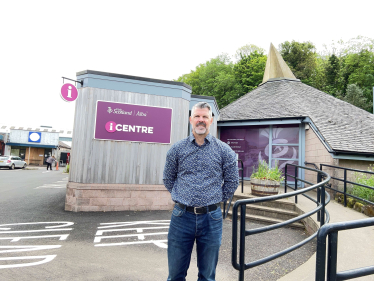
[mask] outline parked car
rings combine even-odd
[[[13,170],[16,168],[25,168],[27,165],[28,164],[19,157],[15,156],[9,156],[3,155],[5,156],[0,156],[0,168],[5,167],[9,168],[9,169]]]

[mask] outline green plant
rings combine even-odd
[[[70,164],[67,164],[65,170],[64,171],[65,173],[69,173]]]
[[[374,190],[364,187],[356,185],[355,184],[352,188],[351,194],[366,200],[374,202]],[[370,175],[370,174],[356,172],[355,174],[354,172],[354,179],[353,181],[357,183],[369,186],[374,187],[374,175]],[[370,165],[368,169],[369,172],[374,172],[374,165]]]
[[[257,167],[258,168],[254,168],[254,171],[251,176],[251,180],[252,179],[271,180],[280,182],[284,180],[283,174],[281,170],[279,170],[278,166],[278,162],[275,163],[275,167],[269,168],[269,166],[265,160],[261,160],[263,161],[260,161]]]

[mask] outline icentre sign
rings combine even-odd
[[[147,106],[131,104],[102,101],[97,101],[96,112],[96,117],[94,137],[96,139],[107,140],[126,141],[170,144],[171,132],[172,109],[159,107]]]

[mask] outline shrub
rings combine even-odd
[[[369,201],[374,202],[374,190],[365,187],[354,185],[352,188],[351,194],[353,195]],[[356,172],[355,174],[354,172],[354,179],[353,181],[357,183],[369,186],[374,187],[374,175]],[[371,164],[367,171],[374,172],[374,166],[372,165]]]
[[[251,176],[251,179],[270,180],[276,181],[280,182],[284,180],[284,178],[281,170],[279,170],[277,161],[275,164],[275,167],[270,168],[265,160],[261,160],[263,161],[260,161],[257,168],[254,168],[254,171]]]

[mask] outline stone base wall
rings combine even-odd
[[[174,203],[171,198],[170,194],[163,185],[147,185],[125,184],[87,184],[68,182],[67,187],[65,203],[65,210],[68,211],[79,212],[106,211],[124,211],[129,210],[134,211],[157,210],[169,210],[173,209]]]
[[[320,164],[326,164],[338,167],[339,163],[337,159],[333,159],[331,155],[330,155],[325,147],[321,142],[312,129],[306,130],[305,147],[305,162],[313,163],[317,165],[318,169],[320,168]],[[315,184],[317,181],[317,173],[315,172],[305,170],[305,180]],[[330,176],[334,176],[334,169],[325,167],[324,166],[323,171],[327,172]],[[310,168],[315,168],[311,165],[305,165]]]

